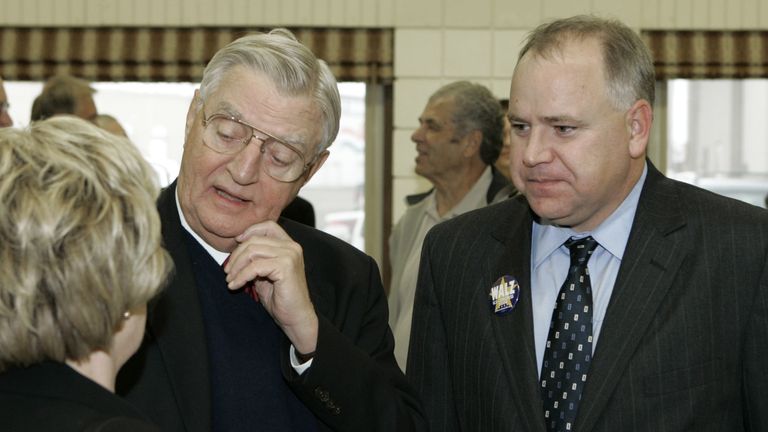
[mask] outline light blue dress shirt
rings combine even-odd
[[[577,232],[569,228],[541,224],[533,222],[531,260],[531,284],[535,346],[539,375],[553,311],[558,293],[565,280],[570,264],[570,253],[563,243],[571,237],[581,238],[591,235],[599,244],[588,262],[593,298],[593,354],[598,343],[601,327],[619,270],[634,218],[640,195],[647,173],[647,164],[640,178],[624,201],[607,219],[591,232]]]

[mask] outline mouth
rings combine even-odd
[[[227,200],[232,201],[238,203],[245,203],[249,201],[243,197],[236,195],[218,187],[214,187],[215,193],[219,196]]]

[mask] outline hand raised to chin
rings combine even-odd
[[[299,353],[310,353],[316,350],[318,331],[318,319],[309,295],[305,274],[302,248],[274,221],[266,221],[251,226],[242,234],[236,238],[238,245],[231,254],[224,268],[227,275],[228,289],[237,290],[252,281],[260,301],[266,310],[284,332]]]

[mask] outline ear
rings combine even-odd
[[[314,175],[317,172],[327,159],[330,153],[328,150],[324,150],[317,158],[316,160],[310,167],[305,174],[304,179],[304,184],[306,184]]]
[[[645,157],[653,119],[653,115],[652,108],[648,101],[642,99],[635,102],[626,114],[626,123],[629,134],[629,153],[631,157],[636,159]]]
[[[190,130],[194,123],[197,113],[201,108],[201,101],[199,93],[199,89],[196,89],[194,95],[194,96],[189,106],[186,118],[185,127],[185,143]]]
[[[483,136],[481,130],[475,130],[471,132],[464,138],[465,142],[465,147],[463,153],[464,157],[470,158],[478,154],[479,154]]]

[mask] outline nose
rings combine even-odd
[[[530,133],[524,143],[523,156],[523,163],[525,166],[532,167],[544,163],[551,162],[553,157],[551,146],[547,141],[545,131],[541,130],[541,128],[532,128]]]
[[[262,156],[261,149],[263,142],[257,137],[253,136],[239,152],[233,155],[227,165],[227,169],[234,181],[239,184],[244,185],[258,182],[261,168],[260,161]]]
[[[424,130],[424,126],[419,126],[412,134],[411,136],[411,140],[415,143],[420,143],[424,141],[424,137],[425,133]]]

